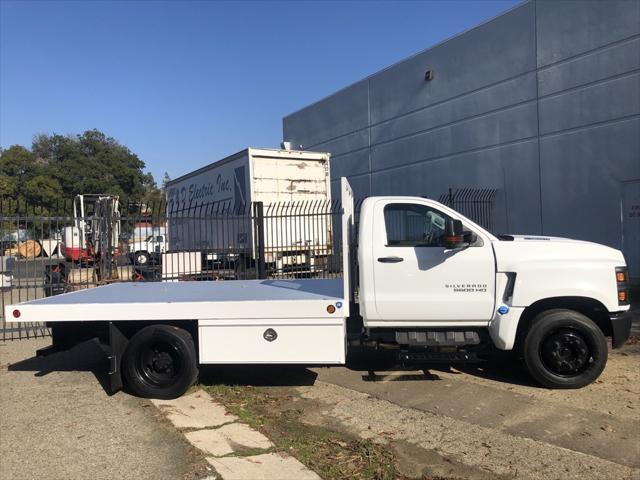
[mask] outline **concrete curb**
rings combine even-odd
[[[204,453],[207,459],[219,476],[210,476],[206,480],[221,478],[225,480],[320,480],[319,476],[296,459],[282,452],[273,452],[274,446],[268,438],[258,431],[239,421],[238,417],[229,413],[223,406],[213,401],[206,392],[201,390],[174,400],[150,400],[158,409],[165,414],[170,422],[181,431],[189,442]]]

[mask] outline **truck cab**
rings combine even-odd
[[[142,266],[146,265],[151,261],[158,261],[162,253],[166,253],[168,249],[168,242],[166,236],[163,234],[153,234],[140,241],[134,241],[129,248],[131,259],[134,264]]]
[[[629,336],[628,274],[621,251],[594,243],[543,236],[495,236],[459,213],[433,200],[413,197],[372,197],[365,200],[361,209],[358,254],[360,312],[367,335],[381,341],[395,342],[403,349],[405,360],[436,358],[447,352],[455,358],[467,359],[480,349],[516,350],[523,356],[529,370],[538,381],[549,387],[574,388],[590,383],[603,370],[607,354],[606,336],[611,336],[614,348],[621,345]]]

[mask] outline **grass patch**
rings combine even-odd
[[[319,426],[309,425],[301,421],[304,411],[296,406],[287,393],[248,386],[208,385],[201,385],[214,399],[225,405],[227,409],[253,428],[260,430],[274,443],[276,450],[289,453],[326,480],[341,480],[346,478],[362,480],[389,480],[406,478],[396,470],[395,454],[390,447],[350,436],[334,430]]]

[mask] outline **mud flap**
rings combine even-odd
[[[612,348],[618,348],[625,344],[630,336],[632,324],[632,316],[630,311],[626,311],[622,312],[610,314],[611,327],[612,333]]]
[[[109,395],[113,395],[123,388],[123,384],[121,370],[122,357],[126,349],[128,343],[128,339],[114,322],[109,322],[108,331],[109,344],[108,345],[108,355],[107,357],[109,366],[108,377],[108,381]]]

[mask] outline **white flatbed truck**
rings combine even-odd
[[[286,363],[316,365],[344,364],[351,346],[397,349],[398,359],[405,364],[478,360],[496,350],[518,350],[532,376],[544,386],[555,388],[578,388],[593,382],[605,368],[608,352],[606,336],[611,336],[614,349],[624,343],[630,334],[627,268],[621,251],[593,243],[547,237],[495,236],[453,210],[432,200],[415,197],[371,197],[362,203],[358,246],[359,294],[355,304],[349,247],[353,233],[353,196],[347,180],[342,180],[342,236],[343,275],[342,279],[274,280],[117,284],[6,306],[6,321],[45,322],[52,328],[53,343],[49,351],[63,350],[85,340],[97,337],[107,350],[111,391],[119,389],[125,383],[133,394],[155,398],[174,398],[183,394],[196,379],[199,364],[273,364]]]

